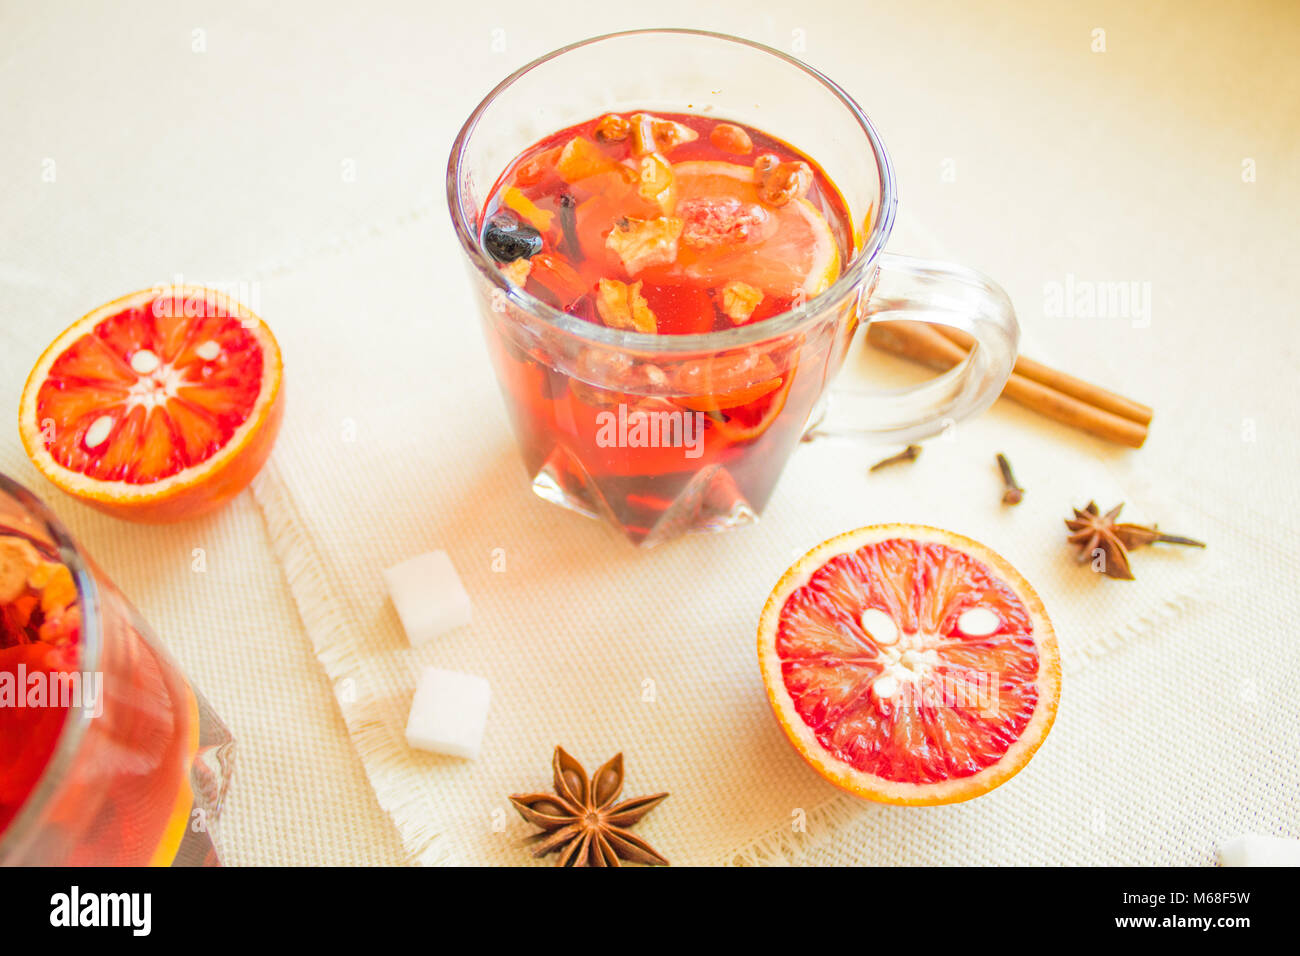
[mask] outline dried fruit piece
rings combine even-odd
[[[638,156],[658,151],[658,146],[655,142],[653,126],[654,118],[648,114],[638,113],[631,116],[631,127],[632,147],[633,155]]]
[[[26,589],[29,575],[36,569],[40,562],[39,555],[28,541],[19,538],[7,537],[0,537],[0,605],[9,603],[17,599]]]
[[[672,214],[676,200],[675,181],[671,166],[663,156],[656,152],[642,157],[639,161],[638,192],[642,200],[658,208],[662,214]]]
[[[762,291],[743,282],[732,281],[725,284],[720,291],[720,306],[723,312],[734,324],[739,325],[747,322],[763,298]]]
[[[596,304],[598,312],[608,327],[653,334],[657,331],[657,320],[641,292],[642,284],[639,280],[630,286],[618,280],[601,278],[598,283]]]
[[[569,378],[567,384],[569,390],[578,401],[595,408],[602,408],[611,407],[626,403],[629,399],[629,394],[587,384],[575,378]]]
[[[553,306],[562,309],[586,293],[588,286],[574,268],[561,258],[547,253],[541,253],[529,260],[532,265],[531,276],[535,283],[539,284],[552,294],[552,299],[543,299]]]
[[[569,391],[580,401],[594,407],[605,407],[619,404],[631,400],[625,392],[609,387],[613,383],[632,382],[634,362],[626,353],[593,347],[585,347],[579,352],[573,375],[566,378]]]
[[[41,610],[47,615],[58,613],[75,603],[77,596],[76,586],[70,570],[64,564],[52,562],[41,562],[40,566],[32,575],[28,582],[33,588],[41,591]]]
[[[631,131],[634,155],[639,156],[654,152],[666,153],[678,145],[698,139],[698,132],[683,124],[644,113],[635,113],[631,118]]]
[[[550,230],[554,215],[551,211],[542,210],[525,195],[521,190],[514,186],[509,186],[502,192],[502,204],[516,213],[540,232],[546,232]]]
[[[795,199],[805,197],[813,182],[812,168],[804,161],[780,162],[777,156],[767,153],[756,158],[754,164],[755,181],[760,199],[772,206],[783,206]]]
[[[583,347],[578,354],[575,371],[578,377],[588,381],[607,382],[624,381],[629,377],[635,364],[634,360],[624,352],[601,347]]]
[[[532,268],[531,260],[527,258],[520,258],[502,266],[501,271],[509,282],[522,288],[526,283]]]
[[[749,154],[752,150],[753,144],[751,138],[744,129],[734,124],[726,123],[720,123],[713,128],[710,133],[710,141],[716,148],[739,155]]]
[[[491,219],[484,231],[484,247],[497,262],[506,263],[528,258],[541,251],[543,244],[541,234],[530,225],[522,223],[514,215],[502,214]]]
[[[669,381],[667,373],[660,367],[650,363],[639,363],[634,370],[634,376],[637,384],[644,385],[654,388],[662,388],[668,385]]]
[[[684,200],[677,206],[676,213],[683,222],[682,242],[692,247],[703,248],[726,245],[736,245],[765,236],[764,226],[770,218],[766,210],[758,203],[746,203],[734,197],[703,197]]]
[[[598,139],[607,142],[618,142],[627,138],[631,131],[631,124],[627,118],[614,114],[607,114],[599,120],[595,128],[595,134]]]
[[[572,139],[565,145],[558,158],[556,168],[561,177],[567,182],[572,183],[610,170],[617,164],[591,141],[579,136]]]
[[[514,183],[518,186],[531,186],[541,181],[548,174],[554,172],[556,163],[561,151],[561,147],[557,146],[546,150],[522,162],[514,172]]]
[[[654,265],[664,265],[674,262],[677,256],[678,240],[684,224],[679,218],[665,216],[650,220],[624,218],[618,221],[606,240],[606,246],[618,256],[629,275],[634,275]]]

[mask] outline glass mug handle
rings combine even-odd
[[[983,411],[997,398],[1011,373],[1018,352],[1019,326],[1009,297],[996,283],[977,271],[950,263],[885,253],[880,258],[874,290],[869,295],[852,348],[857,347],[871,321],[908,320],[952,327],[970,334],[977,342],[967,359],[945,373],[918,386],[901,389],[867,389],[847,384],[832,385],[830,409],[804,436],[809,439],[825,435],[850,436],[873,441],[903,443],[930,436]]]

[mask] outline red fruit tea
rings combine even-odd
[[[511,285],[580,320],[627,332],[669,337],[736,330],[796,310],[831,286],[854,251],[854,232],[841,194],[811,157],[753,127],[694,115],[638,112],[600,116],[550,135],[520,154],[499,177],[482,209],[480,241]],[[710,514],[723,524],[737,523],[761,510],[839,359],[832,342],[785,336],[735,349],[712,343],[687,361],[679,351],[656,357],[654,345],[635,351],[582,347],[559,362],[556,348],[572,351],[572,343],[522,341],[504,325],[489,324],[489,343],[535,490],[575,508],[614,519],[637,542],[660,540]],[[836,339],[843,341],[857,321],[852,318]]]
[[[179,672],[141,637],[134,611],[110,585],[101,584],[97,597],[101,650],[96,672],[85,670],[82,605],[72,573],[48,543],[0,528],[0,845],[5,849],[4,862],[70,865],[127,866],[216,861],[208,835],[195,827],[190,769],[197,751],[204,708]],[[50,766],[64,734],[74,722],[83,722],[79,744],[56,769]],[[50,769],[58,777],[40,797],[39,820],[29,821],[21,815]],[[12,826],[29,830],[18,847],[8,840]]]

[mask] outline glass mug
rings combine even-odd
[[[212,834],[230,778],[234,747],[231,735],[157,642],[140,615],[75,543],[57,520],[31,493],[0,473],[0,538],[23,541],[41,560],[66,567],[77,594],[70,613],[80,618],[79,653],[32,655],[42,642],[0,645],[0,682],[22,676],[29,694],[20,705],[16,697],[0,693],[0,865],[58,866],[219,865]],[[44,685],[44,696],[32,696],[32,682]]]
[[[611,522],[634,542],[648,547],[685,532],[719,531],[757,520],[794,448],[812,432],[900,443],[924,437],[986,409],[1002,390],[1015,361],[1019,332],[1011,302],[999,287],[971,269],[883,252],[896,214],[895,180],[889,157],[868,116],[838,85],[814,69],[771,48],[733,37],[690,30],[645,30],[608,35],[572,44],[526,65],[499,84],[470,115],[453,145],[446,178],[451,217],[466,255],[491,357],[533,488],[544,499]],[[508,282],[480,244],[483,206],[497,178],[519,154],[544,137],[600,114],[634,109],[695,113],[744,123],[790,143],[818,163],[843,196],[856,234],[850,261],[830,288],[790,311],[747,326],[701,334],[655,335],[606,327],[563,313]],[[832,408],[830,383],[871,319],[904,319],[960,328],[977,342],[962,365],[909,390],[867,390],[835,386]]]

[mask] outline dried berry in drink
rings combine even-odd
[[[494,217],[490,220],[484,232],[484,245],[490,255],[498,262],[507,263],[523,258],[529,258],[541,251],[543,244],[541,234],[532,226],[522,223],[515,217],[502,214]]]
[[[749,154],[753,148],[752,139],[745,130],[735,124],[727,123],[718,123],[710,133],[710,142],[719,149],[738,155]]]
[[[779,207],[807,194],[813,182],[812,168],[806,163],[801,161],[781,162],[776,155],[768,153],[758,156],[754,163],[755,178],[760,198],[770,205]]]
[[[607,114],[596,124],[595,133],[598,139],[607,142],[618,142],[626,139],[631,130],[631,124],[627,119],[616,114]]]

